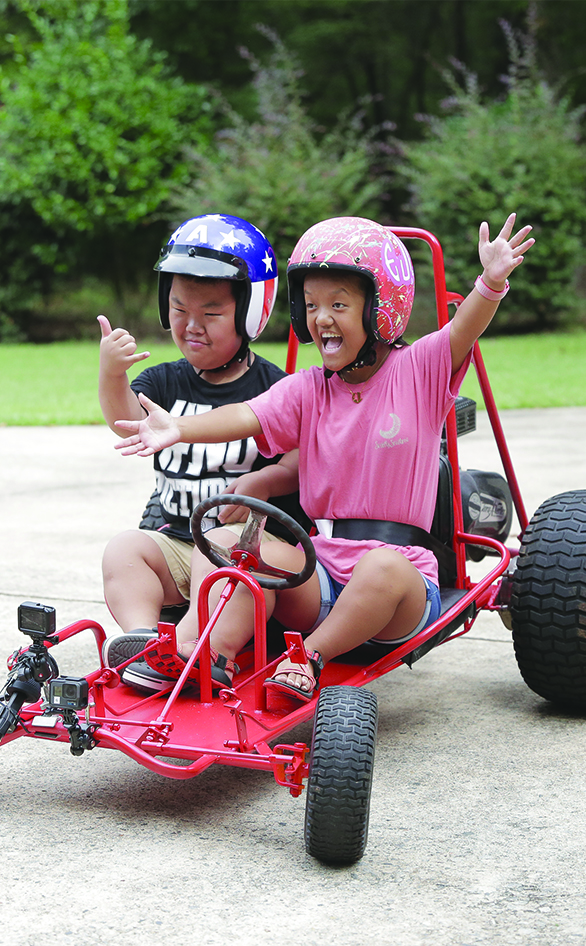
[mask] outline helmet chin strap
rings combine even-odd
[[[205,369],[207,373],[218,373],[225,370],[236,362],[241,363],[247,358],[247,367],[250,367],[251,363],[251,353],[249,347],[249,342],[243,339],[241,346],[233,357],[225,364],[212,369]],[[204,369],[198,373],[201,374]]]
[[[359,352],[355,360],[336,372],[329,369],[324,368],[324,374],[326,378],[330,378],[335,372],[339,375],[344,371],[357,369],[363,367],[375,365],[377,355],[375,349],[376,339],[373,337],[368,337]]]

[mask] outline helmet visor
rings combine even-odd
[[[171,273],[181,275],[191,275],[206,278],[238,280],[245,280],[248,276],[248,266],[244,260],[229,253],[225,253],[208,248],[174,244],[163,248],[159,259],[154,267],[155,271]]]

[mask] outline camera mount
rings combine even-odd
[[[57,641],[51,636],[55,631],[55,608],[32,602],[25,602],[18,607],[18,624],[20,631],[30,637],[32,642],[26,650],[19,649],[11,657],[9,663],[10,672],[0,699],[0,739],[16,727],[20,710],[24,703],[33,703],[39,699],[42,685],[59,675],[59,669],[55,660],[48,651],[46,645]]]
[[[0,698],[0,739],[16,727],[19,712],[24,703],[33,703],[39,699],[42,685],[60,673],[56,661],[48,652],[44,644],[34,643],[26,650],[16,652],[13,656],[11,670],[4,688],[4,692]]]

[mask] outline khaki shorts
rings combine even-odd
[[[180,594],[188,601],[190,597],[191,563],[194,548],[193,544],[158,531],[142,530],[155,541],[163,553],[167,566]],[[235,523],[222,526],[220,528],[232,532],[237,536],[241,535],[246,523]],[[285,540],[264,531],[261,541],[261,546],[267,542],[274,541],[284,542]],[[214,529],[210,533],[218,530]]]

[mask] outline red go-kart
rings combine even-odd
[[[0,743],[25,737],[69,744],[73,756],[99,748],[117,749],[156,773],[177,779],[192,778],[213,764],[266,770],[296,797],[306,788],[305,847],[310,854],[327,863],[351,863],[363,855],[366,843],[377,724],[377,700],[365,686],[404,663],[410,666],[433,647],[468,632],[480,610],[496,611],[511,626],[519,668],[527,684],[544,698],[582,709],[586,704],[586,491],[567,492],[546,501],[528,522],[478,345],[474,346],[474,365],[506,475],[459,469],[457,436],[475,428],[475,402],[461,397],[448,417],[439,458],[438,496],[432,532],[440,569],[442,613],[436,622],[393,650],[368,644],[325,665],[319,695],[303,706],[285,695],[268,694],[263,685],[284,653],[305,662],[303,636],[267,626],[262,586],[280,588],[306,581],[315,566],[315,555],[309,538],[298,524],[270,505],[240,496],[217,497],[197,507],[192,523],[195,541],[218,567],[203,583],[198,603],[200,639],[180,678],[163,693],[145,697],[120,681],[124,663],[115,670],[104,666],[101,657],[105,631],[90,619],[56,630],[54,609],[29,601],[19,607],[19,628],[32,642],[8,658],[9,674],[0,699]],[[230,688],[212,692],[209,634],[239,582],[247,586],[255,604],[254,640],[238,658],[239,669]],[[305,568],[298,574],[276,571],[263,564],[259,539],[268,514],[279,517],[307,552]],[[251,511],[244,533],[231,551],[210,545],[198,527],[206,510],[223,502],[247,505]],[[60,676],[54,653],[56,645],[89,628],[95,637],[100,665],[85,677]],[[395,231],[400,238],[425,241],[431,249],[439,327],[448,322],[448,305],[463,298],[446,290],[441,247],[435,237],[425,230],[406,228]],[[146,648],[176,651],[174,624],[163,621]],[[309,717],[314,719],[312,744],[283,742],[284,734]],[[521,530],[520,549],[506,547],[514,507]],[[216,610],[209,616],[208,594],[214,583],[227,580]],[[466,563],[487,558],[489,565],[481,580],[472,581]],[[194,690],[187,682],[192,665],[201,656],[200,687]],[[287,370],[295,370],[296,340],[291,336]]]

